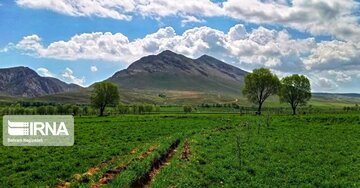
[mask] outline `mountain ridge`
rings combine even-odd
[[[7,96],[30,97],[36,97],[44,95],[59,93],[64,92],[72,91],[82,88],[75,84],[68,84],[56,78],[50,77],[43,77],[39,75],[33,70],[27,67],[21,66],[13,67],[0,69],[0,94]]]
[[[155,55],[151,55],[143,57],[133,63],[126,69],[116,72],[113,76],[106,80],[114,83],[125,89],[134,89],[157,90],[166,91],[171,90],[188,91],[219,92],[236,94],[240,94],[240,88],[243,84],[244,76],[249,73],[229,64],[225,63],[210,56],[204,55],[196,59],[192,59],[180,54],[175,53],[171,51],[167,50]]]

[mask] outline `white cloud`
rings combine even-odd
[[[144,37],[129,41],[127,37],[120,33],[103,33],[99,32],[76,35],[67,41],[56,41],[45,47],[41,42],[41,38],[36,35],[32,35],[25,37],[14,46],[23,53],[38,57],[71,60],[87,59],[94,60],[114,61],[129,64],[138,59],[144,56],[158,53],[164,50],[170,50],[194,58],[207,54],[213,56],[226,62],[234,64],[246,70],[252,70],[253,68],[264,67],[270,68],[280,75],[287,75],[293,73],[299,73],[308,75],[317,84],[314,88],[320,88],[335,89],[338,83],[352,82],[355,77],[360,73],[353,70],[360,70],[360,49],[357,43],[333,40],[335,41],[324,41],[317,43],[314,38],[297,39],[293,39],[286,30],[277,31],[261,27],[254,29],[250,32],[246,31],[243,25],[239,25],[234,26],[225,32],[207,27],[198,27],[186,30],[182,35],[176,34],[174,29],[170,27],[162,28],[155,33],[149,34]],[[71,79],[70,73],[66,76],[75,82],[79,83],[82,79]]]
[[[316,47],[311,50],[311,54],[304,62],[308,69],[314,69],[329,70],[334,69],[339,70],[343,70],[360,69],[360,47],[359,43],[345,42],[335,40],[333,41],[325,41],[318,43]]]
[[[8,52],[9,48],[8,50],[8,47],[7,47],[0,49],[0,53],[4,53]]]
[[[41,41],[40,37],[34,34],[34,35],[27,36],[23,37],[23,38],[17,45],[16,43],[16,47],[21,49],[28,50],[34,51],[32,50],[38,51],[42,49]]]
[[[336,81],[341,82],[348,82],[352,80],[352,76],[351,78],[350,74],[347,74],[343,72],[333,70],[329,70],[328,73],[331,76],[335,77]]]
[[[196,17],[192,16],[184,16],[181,22],[182,27],[183,27],[187,24],[192,23],[202,23],[207,22],[203,19],[200,19]]]
[[[315,91],[319,92],[322,91],[332,91],[336,90],[339,86],[337,83],[330,79],[323,77],[315,76],[311,76],[310,78],[312,86],[312,90]]]
[[[57,78],[64,81],[68,83],[73,83],[82,86],[84,86],[85,80],[85,78],[79,78],[75,76],[72,70],[73,69],[67,68],[60,74],[55,74],[50,71],[46,68],[41,67],[36,70],[39,75],[45,77],[50,77]]]
[[[202,16],[210,16],[221,15],[222,9],[218,5],[213,3],[209,0],[199,0],[195,1],[191,0],[172,1],[162,0],[117,0],[113,1],[107,0],[82,0],[78,1],[68,0],[17,0],[16,2],[19,6],[37,9],[48,9],[63,14],[71,16],[91,16],[104,17],[122,20],[131,20],[133,14],[138,14],[144,16],[159,17],[180,15],[179,16],[185,15]]]
[[[99,69],[95,66],[91,66],[90,68],[91,72],[97,72],[98,70]]]
[[[159,17],[181,15],[204,16],[206,17],[223,15],[223,10],[218,4],[214,3],[209,0],[175,0],[171,1],[165,0],[135,0],[136,7],[135,10],[137,13],[146,16],[152,16]]]
[[[290,4],[278,1],[267,1],[263,2],[254,0],[228,0],[223,3],[224,9],[227,15],[233,18],[240,19],[248,22],[259,23],[280,24],[300,30],[309,32],[315,35],[322,35],[326,34],[335,36],[339,39],[348,40],[359,40],[360,28],[357,16],[352,13],[359,8],[359,3],[351,0],[346,1],[328,0],[293,0]]]
[[[354,40],[359,42],[360,29],[358,16],[353,14],[360,8],[360,2],[352,0],[341,1],[335,0],[294,0],[290,2],[286,0],[227,0],[221,3],[216,3],[209,0],[174,0],[170,1],[166,0],[119,0],[113,1],[105,0],[82,0],[78,1],[66,0],[16,0],[18,5],[24,7],[38,9],[48,9],[63,14],[73,16],[92,16],[105,17],[122,20],[129,20],[134,16],[140,15],[154,18],[158,20],[164,17],[173,16],[183,17],[182,24],[193,22],[203,22],[205,17],[226,16],[232,18],[254,23],[281,24],[302,31],[309,32],[314,35],[330,35],[334,36],[338,39],[349,41]]]
[[[37,73],[41,76],[46,77],[56,77],[56,75],[50,72],[48,69],[42,67],[37,69]]]
[[[123,0],[113,1],[105,0],[107,1],[97,0],[81,0],[77,1],[69,0],[17,0],[16,3],[20,6],[29,8],[40,9],[46,9],[54,11],[63,14],[71,16],[91,16],[106,17],[121,20],[131,20],[131,16],[126,13],[134,10],[134,0]]]
[[[85,80],[84,76],[83,78],[79,78],[75,76],[73,72],[70,68],[66,68],[62,74],[61,75],[63,79],[67,82],[76,84],[82,86],[84,86]]]
[[[315,46],[315,41],[313,38],[303,39],[292,39],[286,31],[279,31],[271,30],[261,27],[254,29],[251,33],[247,33],[243,25],[235,25],[227,33],[207,27],[199,27],[187,30],[181,35],[177,35],[172,27],[168,27],[160,29],[156,32],[130,42],[127,37],[120,33],[86,33],[74,36],[69,41],[57,41],[52,43],[47,46],[42,46],[40,37],[33,35],[25,37],[16,45],[17,49],[23,50],[26,54],[32,54],[33,56],[69,60],[88,59],[92,59],[130,63],[139,58],[146,55],[155,54],[168,49],[194,58],[204,54],[208,54],[230,62],[240,62],[245,66],[252,68],[258,66],[264,66],[276,69],[304,68],[301,59],[303,55],[309,53],[311,49]]]

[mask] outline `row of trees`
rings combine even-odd
[[[151,104],[139,104],[127,105],[119,104],[117,107],[118,113],[121,114],[140,114],[156,112],[160,112],[160,106],[155,105]]]
[[[4,107],[0,107],[0,114],[5,115],[60,115],[58,114],[67,115],[91,115],[98,114],[99,112],[98,108],[94,108],[89,106],[82,106],[66,104],[63,105],[59,104],[55,105],[33,106],[22,106],[19,104]],[[160,112],[160,106],[155,105],[151,104],[140,104],[126,105],[120,104],[117,106],[113,106],[109,109],[107,111],[112,114],[140,114],[149,113]]]
[[[352,106],[347,106],[342,109],[347,112],[354,111],[360,111],[360,108],[358,104],[355,104],[355,106],[350,107]]]
[[[68,104],[63,105],[57,104],[59,105],[29,106],[23,106],[19,104],[8,106],[0,109],[1,114],[5,114],[26,115],[36,115],[34,114],[43,115],[66,114],[80,115],[85,114],[89,114],[91,110],[94,111],[94,109],[90,109],[89,107],[85,106],[72,105]]]
[[[279,78],[268,69],[264,68],[259,68],[261,69],[256,69],[245,77],[245,84],[244,88],[242,92],[248,99],[251,102],[258,105],[258,110],[257,114],[261,115],[262,106],[266,99],[272,95],[279,95],[281,102],[289,103],[293,111],[294,116],[296,113],[296,108],[300,105],[305,105],[307,101],[311,98],[311,88],[309,79],[302,75],[295,74],[284,78],[279,81]]]

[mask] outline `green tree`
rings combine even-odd
[[[102,116],[104,115],[105,108],[109,105],[113,104],[117,104],[119,101],[119,94],[118,87],[115,85],[109,82],[99,82],[101,83],[97,83],[94,85],[91,97],[91,103],[94,108],[98,108],[100,113],[99,115]]]
[[[86,105],[85,108],[84,106],[82,110],[84,115],[88,115],[89,111],[89,109]]]
[[[279,95],[280,96],[280,100],[281,102],[285,102],[290,104],[293,111],[293,115],[297,114],[296,113],[296,108],[300,105],[305,105],[307,101],[311,98],[311,88],[309,79],[302,75],[299,75],[295,74],[290,76],[286,77],[281,80],[281,87]]]
[[[264,102],[268,97],[272,95],[277,94],[279,90],[280,82],[278,78],[275,74],[272,74],[270,70],[265,68],[261,68],[259,69],[254,69],[252,73],[248,74],[245,78],[245,85],[242,92],[248,99],[251,102],[258,105],[258,109],[257,114],[261,116],[261,109]]]
[[[46,107],[44,106],[41,106],[37,107],[36,111],[38,115],[45,115],[46,113]]]
[[[47,106],[46,108],[47,114],[53,115],[55,112],[55,108],[52,106]]]
[[[80,110],[79,106],[75,105],[72,105],[72,114],[74,115],[78,115]]]

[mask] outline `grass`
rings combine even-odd
[[[269,128],[261,121],[260,131],[258,127],[258,119],[251,117],[247,117],[243,119],[248,126],[231,121],[218,128],[205,130],[191,137],[191,145],[192,155],[189,161],[174,160],[170,167],[163,170],[156,178],[153,187],[232,187],[330,187],[360,187],[360,178],[357,172],[360,168],[360,141],[357,136],[360,132],[360,116],[339,115],[341,116],[329,116],[275,117]],[[238,157],[238,148],[240,148],[240,159]],[[236,139],[240,138],[239,147]]]
[[[62,181],[69,181],[73,187],[88,187],[98,180],[108,170],[122,165],[128,167],[112,180],[108,187],[127,187],[146,174],[150,169],[152,162],[161,156],[175,139],[181,139],[174,157],[160,171],[151,182],[151,187],[284,187],[360,187],[360,177],[358,173],[360,169],[360,138],[360,118],[358,114],[317,115],[289,116],[285,115],[272,116],[269,126],[266,125],[266,116],[259,117],[253,116],[240,116],[236,114],[157,114],[155,115],[129,115],[113,117],[75,117],[75,145],[71,147],[8,147],[0,146],[0,187],[20,187],[53,186]],[[77,174],[81,175],[104,161],[107,162],[92,176],[83,178],[79,181],[75,181]],[[180,160],[185,140],[188,140],[191,153],[188,160]],[[157,147],[145,157],[140,159],[137,158],[153,146]]]

